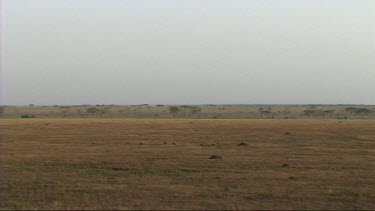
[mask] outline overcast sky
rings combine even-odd
[[[202,104],[208,103],[291,104],[326,103],[375,104],[375,1],[370,0],[191,0],[3,0],[3,44],[4,60],[2,78],[3,103],[8,105],[37,104],[51,105],[58,104]]]

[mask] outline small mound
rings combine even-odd
[[[296,180],[296,178],[294,177],[289,177],[289,180]]]
[[[217,155],[214,155],[209,158],[210,159],[222,159],[222,157]]]
[[[248,144],[246,143],[241,143],[236,146],[248,146]]]
[[[282,167],[289,167],[289,165],[287,164],[283,164]]]
[[[290,135],[290,133],[288,132],[286,132],[285,135]]]

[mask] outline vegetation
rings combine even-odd
[[[175,106],[171,106],[170,108],[169,106],[169,112],[173,115],[177,115],[181,110],[181,109]]]
[[[375,119],[375,106],[368,106],[348,107],[344,105],[328,106],[266,106],[215,106],[211,105],[201,106],[181,105],[183,106],[151,106],[146,104],[144,105],[124,106],[104,105],[92,106],[88,105],[76,106],[47,106],[21,107],[7,106],[3,111],[3,118],[19,118],[21,114],[26,114],[38,117],[64,117],[68,118],[75,117],[104,117],[149,118],[198,118],[211,119],[215,118],[224,119]]]
[[[87,111],[89,114],[94,115],[100,113],[100,110],[96,108],[88,108]]]
[[[22,118],[35,118],[35,116],[33,115],[29,115],[25,114],[20,116]]]

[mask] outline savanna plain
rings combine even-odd
[[[217,210],[252,209],[341,209],[345,210],[362,209],[375,210],[375,121],[366,119],[173,119],[79,118],[11,118],[1,120],[1,168],[0,201],[1,209],[167,209],[202,210],[213,209]]]

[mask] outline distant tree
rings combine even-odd
[[[330,110],[326,111],[312,109],[310,110],[304,110],[302,115],[308,116],[312,117],[310,116],[317,116],[315,117],[323,116],[327,116],[325,115],[330,114],[334,112]]]
[[[0,106],[0,115],[2,115],[5,111],[5,106]]]
[[[62,106],[58,108],[60,109],[60,110],[63,115],[63,117],[66,117],[68,112],[69,112],[69,111],[71,107],[66,106]]]
[[[353,107],[349,107],[345,109],[345,111],[350,113],[351,114],[352,114],[358,110],[358,108]]]
[[[180,106],[180,108],[185,109],[191,109],[196,107],[193,106],[185,105],[181,105],[183,106]]]
[[[303,113],[303,115],[308,116],[312,116],[317,112],[314,110],[304,110]]]
[[[33,115],[21,115],[21,118],[35,118],[35,116]]]
[[[355,110],[355,113],[361,115],[362,119],[364,116],[364,115],[368,115],[368,114],[372,113],[372,111],[366,108],[362,108]]]
[[[82,110],[80,109],[76,109],[77,114],[81,117],[83,117]]]
[[[272,112],[268,110],[263,110],[261,113],[262,117],[267,116],[273,115],[272,114]]]
[[[288,118],[291,113],[292,113],[289,108],[285,108],[282,112],[285,117]]]
[[[173,115],[177,115],[181,110],[181,109],[175,106],[171,106],[170,108],[169,106],[169,112]]]
[[[191,109],[191,114],[193,115],[197,115],[201,114],[201,108],[197,107],[195,107]]]
[[[271,109],[272,111],[272,108],[259,108],[258,110],[260,114],[262,117],[263,118],[267,117],[269,118],[273,118],[274,114],[273,116]]]
[[[89,114],[93,115],[97,114],[102,110],[95,108],[89,108],[86,110]]]
[[[332,113],[336,110],[325,110],[324,113]]]
[[[318,107],[319,106],[315,105],[312,104],[310,105],[307,106],[311,109],[314,109]]]
[[[104,107],[104,108],[100,110],[100,114],[102,118],[103,116],[103,115],[107,114],[111,108],[109,107]]]
[[[355,112],[359,114],[365,114],[373,112],[369,109],[365,108],[360,108],[355,111]]]

